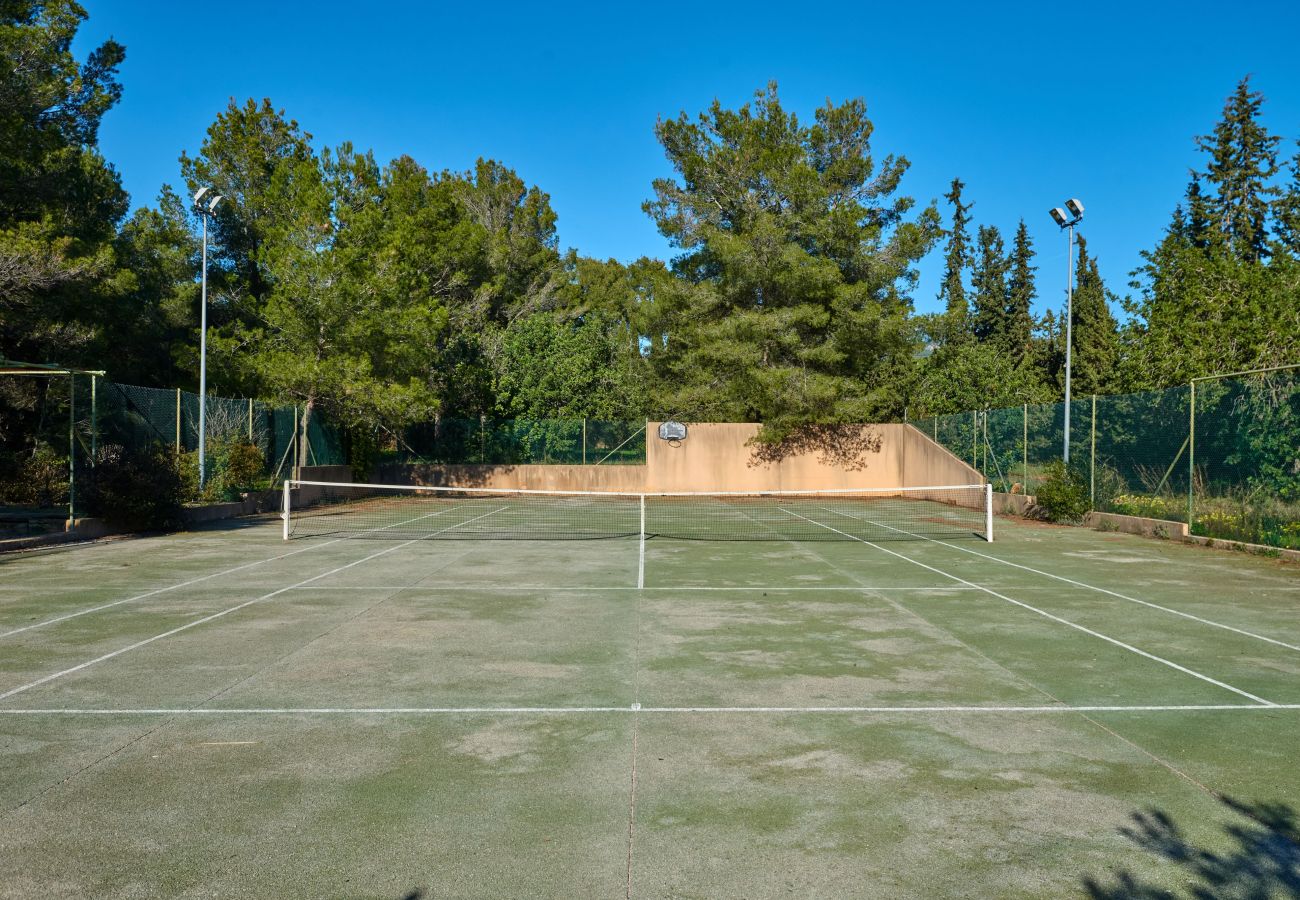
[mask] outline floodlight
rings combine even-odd
[[[1082,218],[1084,211],[1084,206],[1077,198],[1073,198],[1066,201],[1066,207],[1071,214],[1077,219]]]
[[[200,204],[203,198],[211,189],[207,187],[201,187],[194,195],[193,202],[196,206]]]
[[[207,210],[209,214],[214,214],[219,203],[226,199],[221,195],[217,195],[207,204]]]
[[[1050,210],[1050,214],[1058,226],[1063,228],[1067,226],[1069,222],[1064,210],[1058,207]]]

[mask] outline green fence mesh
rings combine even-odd
[[[1195,384],[1148,392],[1072,399],[1070,411],[1070,462],[1088,484],[1093,509],[1188,523],[1193,534],[1300,550],[1300,365],[1256,374],[1198,379]],[[1062,458],[1065,421],[1063,402],[953,414],[912,422],[952,453],[981,470],[997,490],[1034,494],[1047,462]]]
[[[117,448],[136,450],[159,446],[176,454],[195,501],[230,499],[242,491],[276,487],[296,463],[298,410],[291,406],[276,407],[257,401],[208,396],[206,423],[206,486],[201,494],[198,489],[199,397],[191,392],[126,385],[87,375],[0,375],[0,536],[16,536],[62,529],[64,520],[86,514],[83,503],[79,503],[78,485],[85,486],[97,460]],[[315,416],[308,429],[306,447],[308,464],[346,464],[339,430]]]
[[[482,419],[442,419],[406,429],[393,452],[384,461],[403,463],[416,462],[451,464],[562,464],[585,465],[644,464],[646,458],[645,421],[606,421],[575,419],[500,420]]]

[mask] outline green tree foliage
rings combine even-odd
[[[981,226],[978,231],[978,240],[972,279],[972,299],[971,330],[977,341],[989,345],[990,352],[1002,352],[1009,349],[1007,314],[1007,263],[1002,235],[996,226]]]
[[[1284,191],[1275,204],[1275,211],[1277,220],[1276,233],[1279,241],[1287,253],[1294,257],[1300,257],[1300,141],[1297,141],[1297,151],[1289,165],[1289,182]]]
[[[1007,351],[1018,367],[1031,361],[1033,353],[1034,318],[1032,312],[1032,302],[1036,295],[1035,274],[1037,267],[1033,265],[1034,251],[1025,223],[1022,219],[1018,225],[1011,253],[1007,261],[1008,276],[1007,289],[1007,303],[1005,312],[1006,342]]]
[[[694,122],[685,114],[658,123],[657,134],[678,177],[655,180],[655,198],[643,205],[661,231],[682,253],[672,264],[675,276],[654,288],[654,316],[647,329],[657,408],[681,418],[765,422],[760,439],[775,444],[809,425],[867,421],[901,412],[904,399],[892,375],[911,366],[912,332],[906,319],[911,305],[903,290],[914,280],[912,266],[937,240],[940,224],[933,208],[909,219],[913,200],[897,193],[907,162],[889,155],[877,165],[870,150],[871,125],[861,99],[819,108],[810,126],[782,108],[775,84],[735,111],[716,102]]]
[[[1072,333],[1072,389],[1075,395],[1110,393],[1118,383],[1119,343],[1118,325],[1109,308],[1109,302],[1115,298],[1106,288],[1100,275],[1097,260],[1089,255],[1085,238],[1079,235],[1076,281],[1072,302],[1074,322]]]
[[[110,40],[91,51],[83,63],[74,58],[70,48],[86,11],[76,2],[14,2],[0,4],[0,354],[13,358],[81,362],[103,359],[102,326],[114,313],[111,302],[121,287],[112,247],[116,226],[127,210],[127,198],[117,174],[95,148],[101,119],[122,95],[116,71],[126,55],[123,46]]]
[[[1277,137],[1270,136],[1259,121],[1263,98],[1244,78],[1225,104],[1223,117],[1210,135],[1196,139],[1198,148],[1210,157],[1205,172],[1196,175],[1158,246],[1143,254],[1144,264],[1137,272],[1140,295],[1125,304],[1133,320],[1126,330],[1122,388],[1161,387],[1209,374],[1258,368],[1293,362],[1300,337],[1300,261],[1292,250],[1295,189],[1281,190],[1270,181],[1277,172]],[[1268,240],[1274,230],[1278,240]]]
[[[972,263],[967,230],[970,220],[970,210],[974,204],[963,204],[962,193],[965,184],[955,177],[945,198],[953,208],[951,226],[946,232],[948,240],[945,255],[945,268],[938,298],[944,305],[943,317],[932,330],[942,343],[949,344],[961,342],[969,336],[969,312],[965,284],[965,271]]]
[[[1209,156],[1207,167],[1201,176],[1214,191],[1206,200],[1206,211],[1212,241],[1233,255],[1253,262],[1268,256],[1268,224],[1270,201],[1279,191],[1270,181],[1277,172],[1277,147],[1281,138],[1270,135],[1260,120],[1263,93],[1251,90],[1248,76],[1240,81],[1225,103],[1221,119],[1211,134],[1196,138],[1197,147]]]
[[[642,361],[626,349],[635,336],[629,332],[626,322],[594,310],[577,319],[557,312],[541,312],[518,318],[508,326],[502,336],[495,388],[499,414],[506,418],[540,419],[557,418],[634,419],[642,407]]]

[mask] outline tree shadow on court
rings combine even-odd
[[[1245,803],[1223,796],[1220,801],[1237,815],[1222,827],[1233,844],[1229,850],[1213,850],[1196,845],[1167,813],[1156,809],[1133,813],[1130,824],[1118,830],[1136,846],[1180,867],[1187,881],[1182,893],[1148,882],[1126,869],[1115,872],[1107,883],[1086,875],[1082,882],[1092,900],[1219,900],[1264,900],[1270,898],[1300,898],[1300,827],[1295,809],[1283,803]]]
[[[850,471],[861,471],[869,462],[868,456],[879,452],[882,444],[880,432],[871,426],[855,425],[829,425],[809,424],[797,428],[779,441],[771,442],[753,438],[749,443],[751,450],[750,466],[754,467],[779,463],[790,457],[816,453],[821,463]]]

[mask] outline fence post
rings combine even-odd
[[[1096,505],[1095,494],[1095,456],[1096,434],[1096,396],[1094,392],[1091,397],[1091,418],[1090,441],[1090,505],[1094,510]]]
[[[1023,432],[1022,441],[1023,465],[1023,493],[1028,495],[1028,439],[1027,416],[1027,403],[1023,404],[1022,421],[1022,428]]]
[[[1194,489],[1195,467],[1194,457],[1195,445],[1195,380],[1191,380],[1190,385],[1189,412],[1189,436],[1188,440],[1189,458],[1189,477],[1187,507],[1187,522],[1189,535],[1192,531],[1194,518]]]
[[[248,434],[249,444],[254,444],[254,402],[252,398],[248,398]]]
[[[175,439],[176,453],[178,457],[182,454],[181,432],[181,425],[182,399],[181,389],[176,389],[175,424]]]
[[[978,468],[978,412],[972,409],[972,467]]]
[[[587,420],[585,416],[582,421],[582,465],[586,466],[587,460]]]
[[[938,444],[937,435],[937,422],[938,416],[937,418],[937,414],[934,418],[933,433],[934,441]]]

